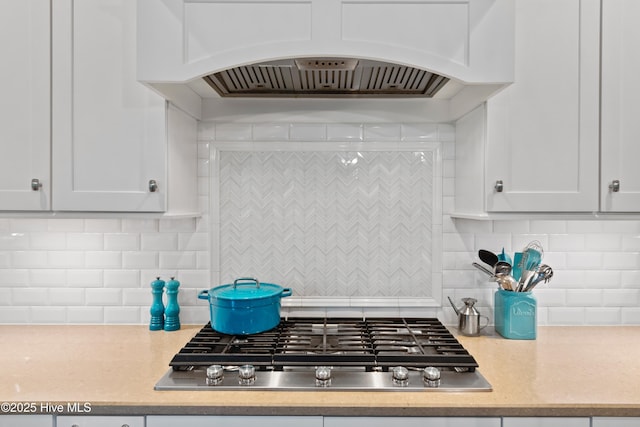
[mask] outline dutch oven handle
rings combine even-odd
[[[233,281],[233,289],[236,289],[238,282],[243,281],[248,281],[255,282],[256,287],[259,288],[260,288],[260,284],[258,280],[255,278],[247,277],[243,277],[245,278],[239,278]]]
[[[208,300],[209,298],[208,290],[203,290],[198,293],[198,299]]]
[[[287,297],[292,295],[292,289],[290,288],[283,288],[283,293],[282,291],[281,297]]]

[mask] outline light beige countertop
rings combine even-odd
[[[90,403],[92,414],[223,414],[262,415],[330,415],[515,416],[640,416],[640,327],[539,327],[537,341],[507,340],[495,335],[476,337],[457,337],[479,364],[479,370],[493,386],[493,392],[441,393],[437,392],[259,391],[154,391],[154,385],[167,370],[169,361],[202,326],[185,326],[177,332],[150,332],[146,326],[20,326],[0,325],[0,402],[73,402]]]

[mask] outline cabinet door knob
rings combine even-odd
[[[35,178],[31,180],[31,189],[34,191],[39,191],[42,187],[42,183],[39,181],[40,180]]]
[[[504,188],[503,181],[501,180],[497,180],[494,187],[495,191],[499,193],[503,192]]]
[[[158,185],[156,181],[157,180],[150,180],[149,183],[149,191],[152,192],[156,192],[158,189]]]
[[[609,185],[609,189],[610,191],[615,193],[620,191],[620,181],[618,180],[613,180],[611,184]]]

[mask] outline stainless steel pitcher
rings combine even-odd
[[[486,316],[482,316],[474,306],[477,300],[473,298],[463,298],[462,300],[465,305],[459,309],[455,305],[449,296],[448,298],[451,305],[458,316],[458,329],[461,334],[467,336],[479,336],[481,330],[485,328],[489,323],[489,318]],[[482,326],[480,324],[480,319],[482,318],[486,319],[486,324]]]

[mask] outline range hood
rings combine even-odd
[[[200,118],[203,102],[224,103],[226,99],[285,98],[352,98],[418,99],[436,106],[452,121],[461,116],[513,81],[514,63],[514,8],[512,0],[315,0],[248,0],[239,2],[230,0],[137,0],[138,79],[195,117]]]
[[[308,96],[331,97],[355,96],[362,97],[392,97],[403,96],[432,97],[448,82],[449,78],[418,68],[378,61],[338,58],[302,58],[277,61],[271,61],[236,67],[205,76],[204,80],[222,97],[304,97]]]

